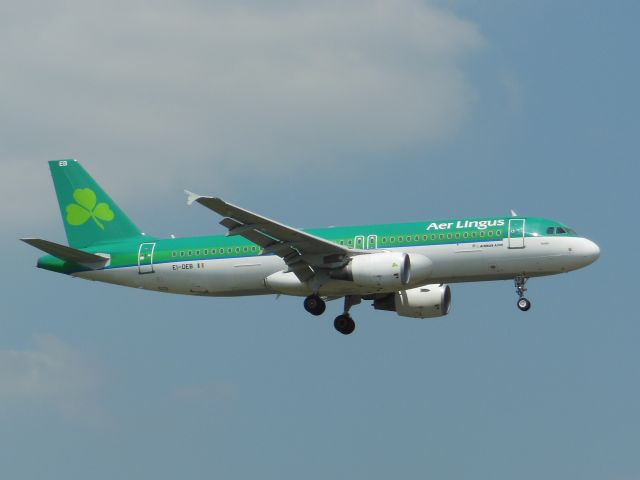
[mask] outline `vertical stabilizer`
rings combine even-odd
[[[49,164],[69,245],[76,248],[86,247],[94,244],[110,242],[143,236],[139,229],[104,191],[75,159],[50,161]]]

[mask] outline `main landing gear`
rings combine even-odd
[[[336,330],[344,335],[348,335],[352,333],[355,329],[355,323],[349,313],[350,308],[355,305],[361,303],[361,298],[358,296],[345,296],[344,307],[344,313],[335,318],[334,322],[334,326]]]
[[[516,276],[514,280],[516,291],[520,299],[517,302],[517,307],[522,311],[528,311],[531,307],[531,303],[528,299],[524,297],[524,293],[527,289],[525,285],[529,277],[520,276]]]
[[[334,323],[336,330],[344,335],[350,335],[355,329],[355,323],[349,313],[351,307],[360,303],[362,298],[358,296],[345,296],[344,305],[344,311],[342,314],[335,318]],[[307,312],[317,316],[322,314],[326,309],[326,302],[318,295],[310,295],[304,299],[304,307]]]
[[[306,311],[316,316],[323,314],[326,309],[326,303],[320,296],[316,295],[312,295],[307,297],[304,301],[304,307]]]

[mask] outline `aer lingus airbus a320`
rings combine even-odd
[[[349,309],[363,300],[372,301],[375,309],[391,311],[405,317],[426,318],[448,315],[451,303],[450,283],[513,279],[515,283],[520,311],[528,311],[532,303],[523,296],[528,278],[569,272],[591,264],[599,257],[599,248],[594,242],[579,236],[570,228],[554,220],[519,216],[475,218],[316,229],[293,228],[213,197],[188,193],[188,204],[199,203],[223,217],[220,223],[229,230],[226,235],[183,238],[157,238],[143,233],[75,160],[59,160],[49,162],[69,246],[40,239],[27,238],[23,241],[49,254],[38,259],[37,267],[81,278],[161,292],[207,296],[231,296],[281,294],[305,297],[304,308],[313,315],[322,315],[328,300],[344,298],[344,310],[334,321],[335,328],[345,336],[356,329]]]

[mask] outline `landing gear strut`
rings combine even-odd
[[[519,297],[519,299],[517,303],[517,307],[522,311],[528,311],[531,307],[531,303],[528,299],[524,297],[524,293],[527,289],[525,285],[529,277],[520,276],[516,276],[514,280],[516,291]]]
[[[348,335],[352,333],[355,329],[355,323],[349,313],[350,308],[354,305],[361,303],[361,298],[358,296],[345,296],[345,300],[344,313],[335,318],[334,322],[334,326],[336,330],[344,335]]]
[[[320,296],[316,295],[312,295],[305,298],[304,303],[304,308],[310,313],[316,316],[322,315],[326,309],[326,304],[324,300]]]

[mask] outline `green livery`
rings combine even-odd
[[[101,187],[94,180],[75,159],[50,161],[49,164],[69,245],[75,248],[84,248],[92,245],[115,242],[130,239],[139,239],[143,236],[139,229]]]
[[[160,239],[144,234],[76,160],[56,160],[49,163],[69,246],[37,238],[22,239],[27,243],[47,253],[37,261],[39,268],[92,280],[167,293],[214,296],[285,294],[305,297],[304,308],[314,315],[323,314],[328,299],[344,298],[344,312],[334,320],[334,327],[342,334],[352,333],[355,325],[349,313],[351,307],[365,300],[372,301],[375,309],[395,311],[398,315],[416,318],[432,318],[448,314],[451,302],[450,283],[512,279],[519,297],[517,307],[526,312],[532,304],[523,296],[528,278],[562,273],[584,267],[597,259],[600,252],[597,245],[559,222],[545,218],[512,216],[488,217],[313,229],[296,229],[226,202],[219,198],[197,195],[187,191],[188,204],[198,203],[223,217],[221,224],[228,229],[227,235]]]

